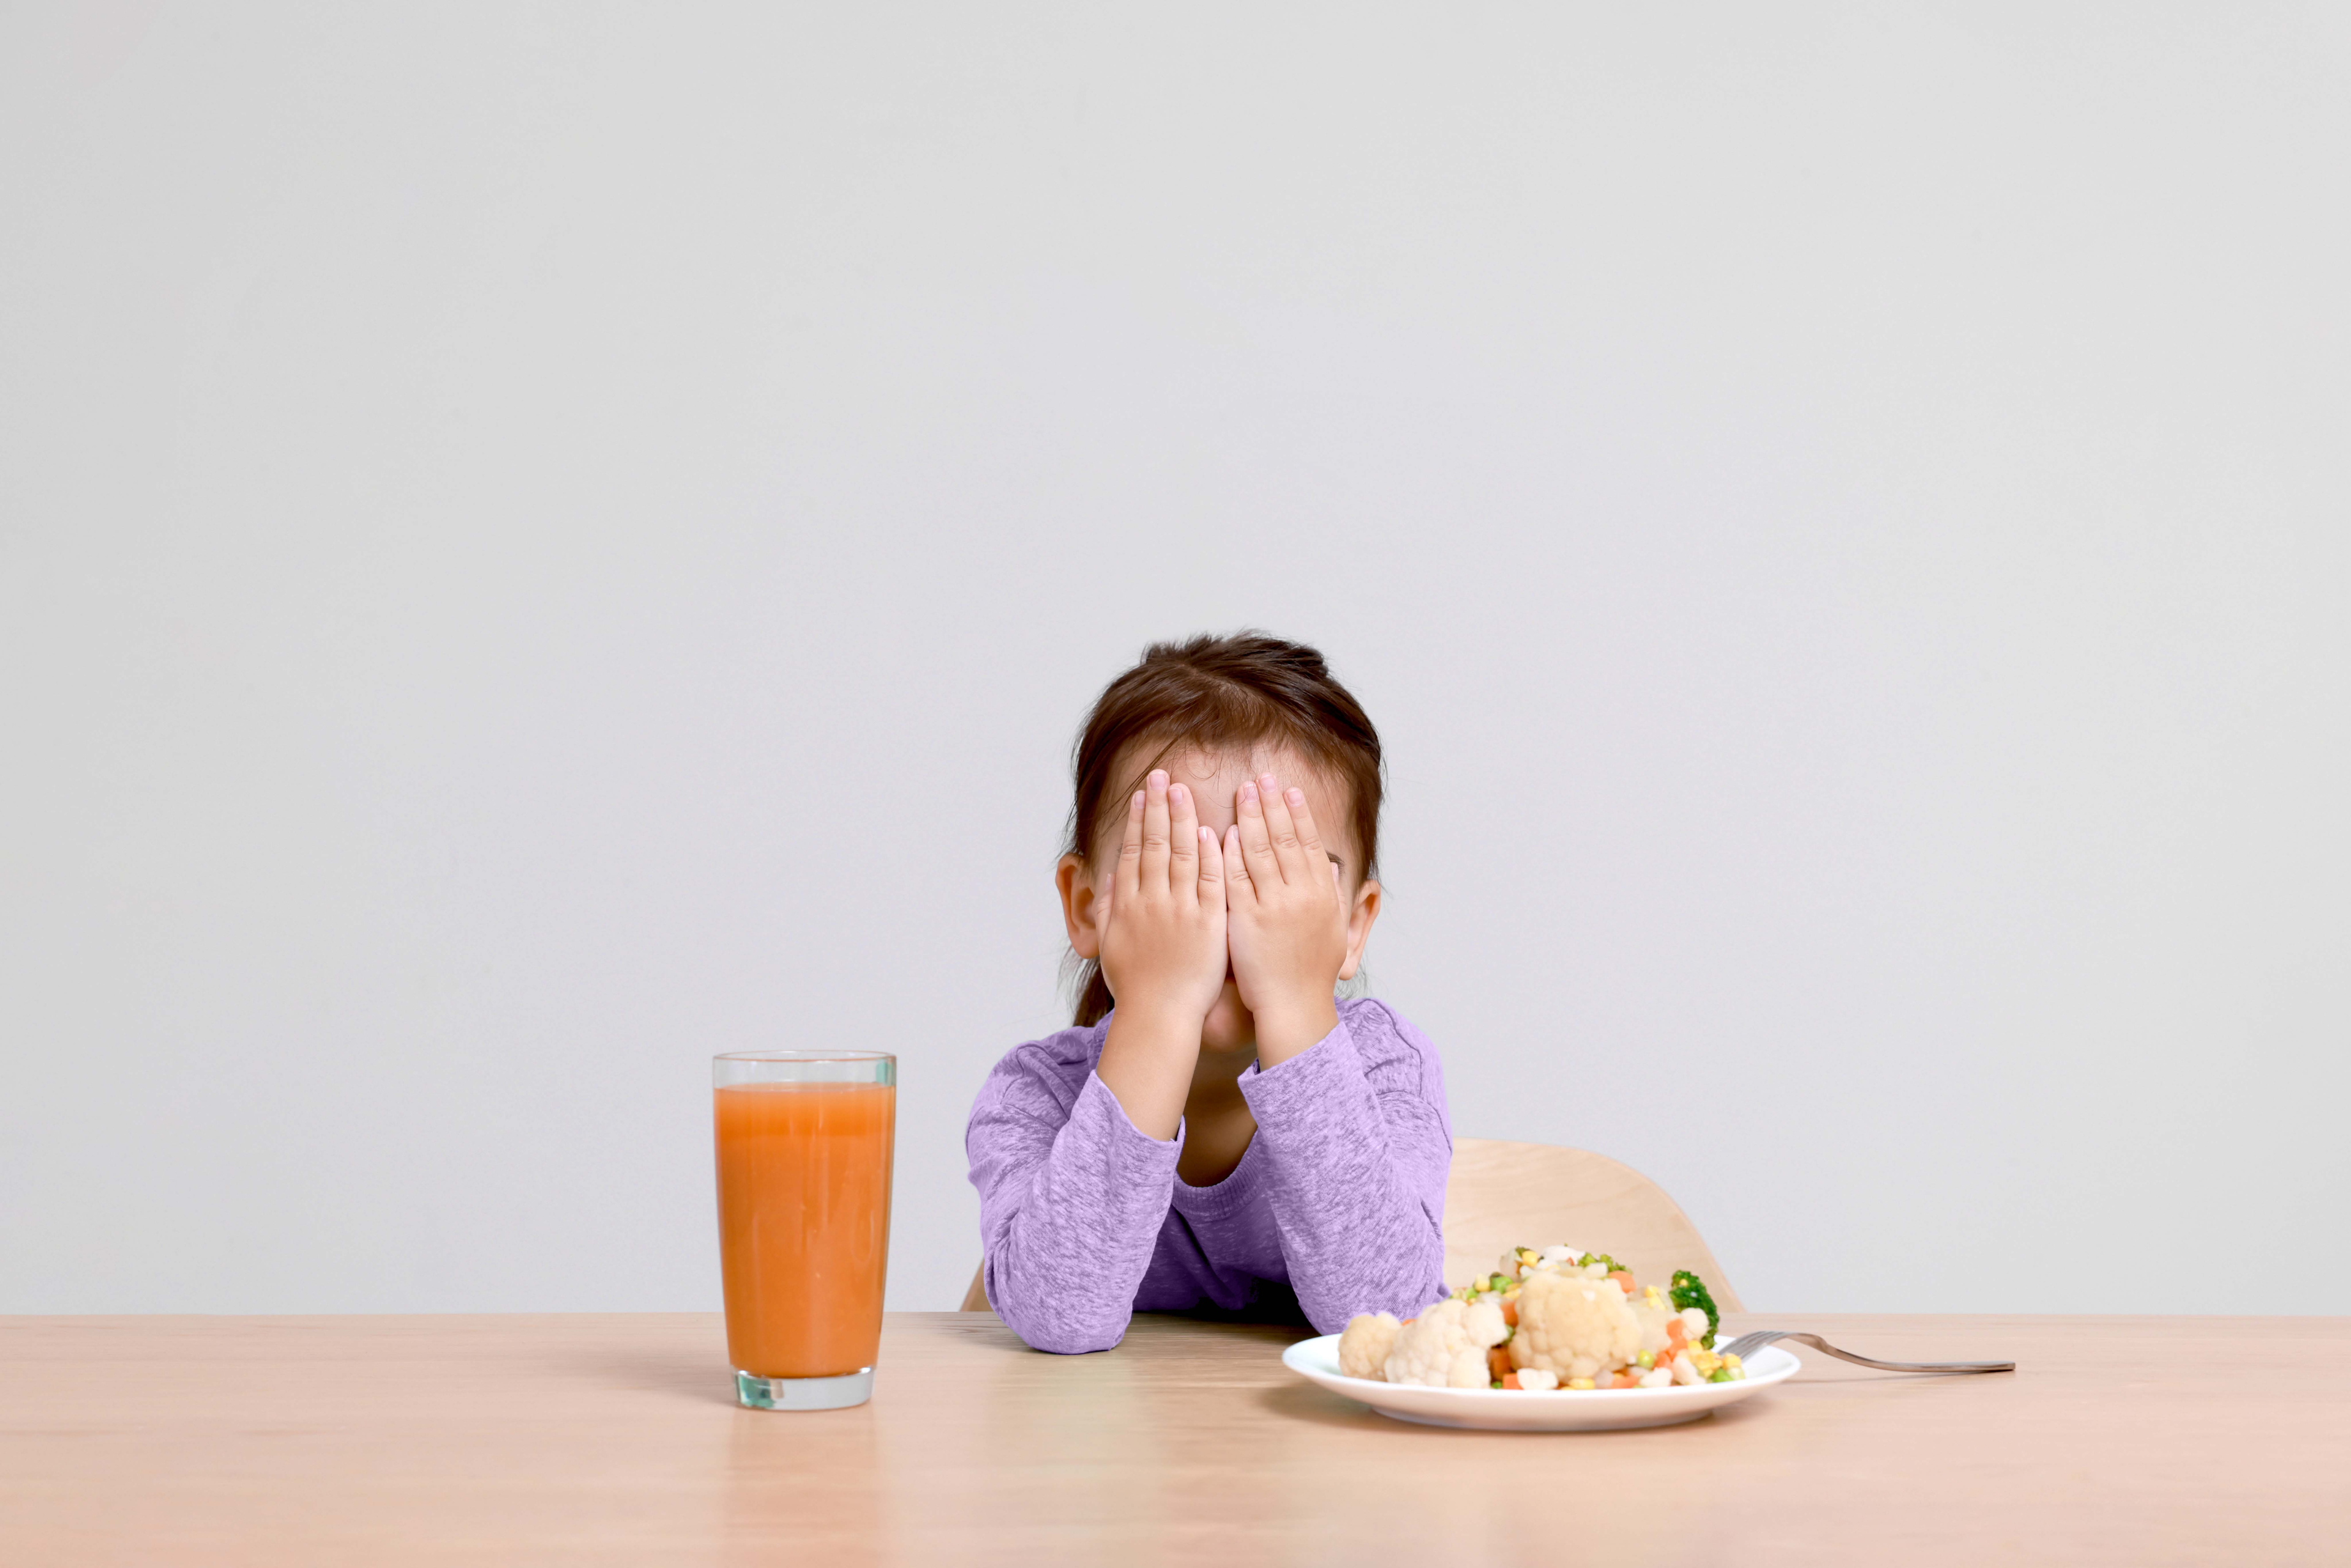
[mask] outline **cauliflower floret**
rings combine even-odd
[[[1698,1344],[1709,1331],[1711,1324],[1707,1313],[1702,1308],[1692,1306],[1682,1311],[1680,1314],[1685,1326],[1687,1340],[1693,1344]]]
[[[1462,1317],[1463,1330],[1472,1343],[1481,1349],[1502,1343],[1511,1334],[1499,1302],[1489,1299],[1466,1306]]]
[[[1488,1347],[1501,1343],[1509,1332],[1498,1305],[1489,1301],[1470,1304],[1451,1298],[1424,1311],[1413,1321],[1401,1326],[1383,1367],[1386,1381],[1395,1384],[1446,1387],[1487,1388],[1491,1381],[1485,1353]]]
[[[1554,1245],[1543,1249],[1541,1255],[1541,1260],[1543,1265],[1555,1268],[1572,1263],[1583,1255],[1582,1251],[1563,1245]]]
[[[1664,1360],[1671,1343],[1668,1325],[1680,1315],[1665,1294],[1653,1287],[1647,1287],[1630,1303],[1641,1333],[1641,1348]]]
[[[1524,1368],[1517,1373],[1520,1389],[1524,1391],[1551,1391],[1562,1386],[1556,1374],[1546,1370],[1535,1368]]]
[[[1635,1360],[1642,1349],[1642,1327],[1618,1282],[1604,1278],[1593,1279],[1577,1272],[1538,1272],[1520,1291],[1517,1301],[1518,1330],[1509,1345],[1513,1366],[1540,1368],[1555,1374],[1563,1381],[1592,1378]]]
[[[1345,1375],[1379,1381],[1384,1375],[1384,1365],[1394,1346],[1401,1326],[1395,1315],[1384,1312],[1375,1314],[1358,1314],[1349,1321],[1339,1343],[1338,1354],[1341,1370]]]

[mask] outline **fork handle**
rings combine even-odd
[[[1780,1334],[1778,1338],[1795,1341],[1846,1362],[1876,1369],[1901,1372],[1981,1374],[2015,1371],[2014,1362],[1954,1363],[1935,1364],[1890,1362],[1870,1358],[1832,1345],[1813,1333],[1788,1332]]]

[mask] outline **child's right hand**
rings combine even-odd
[[[1227,907],[1222,847],[1215,834],[1199,826],[1190,791],[1155,768],[1133,799],[1102,918],[1100,962],[1120,1017],[1182,1031],[1196,1048],[1199,1029],[1221,992],[1228,967]]]

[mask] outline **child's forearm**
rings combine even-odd
[[[1339,1023],[1332,988],[1309,988],[1303,996],[1267,1006],[1255,1015],[1256,1058],[1260,1070],[1268,1070],[1300,1054],[1331,1034]]]
[[[1176,1139],[1199,1059],[1201,1019],[1183,1009],[1154,1011],[1141,1006],[1117,1009],[1113,1014],[1095,1072],[1139,1132],[1162,1142]]]

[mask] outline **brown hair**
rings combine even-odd
[[[1074,797],[1068,851],[1084,858],[1092,852],[1104,803],[1130,796],[1137,781],[1114,779],[1111,772],[1129,748],[1158,743],[1154,768],[1179,743],[1209,748],[1250,747],[1268,742],[1293,747],[1327,778],[1348,788],[1351,826],[1364,859],[1361,876],[1374,875],[1384,768],[1377,732],[1353,696],[1332,676],[1315,648],[1246,630],[1228,636],[1198,635],[1184,643],[1153,643],[1137,664],[1113,681],[1098,699],[1072,750]],[[1113,998],[1095,960],[1081,963],[1074,1025],[1090,1026],[1110,1012]]]

